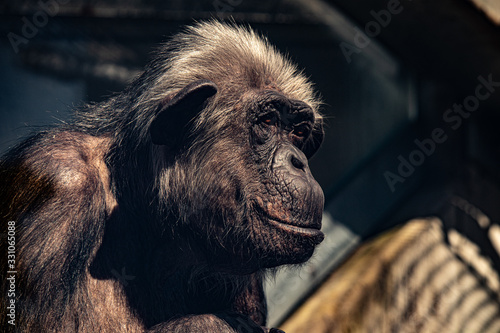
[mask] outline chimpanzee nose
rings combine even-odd
[[[299,158],[292,154],[291,157],[291,161],[290,161],[293,167],[295,167],[297,169],[305,171],[304,170],[305,166],[304,162],[302,162]]]
[[[304,153],[294,146],[290,145],[279,147],[275,154],[274,161],[273,169],[281,169],[289,173],[296,174],[310,173],[306,156],[305,157]]]
[[[275,153],[272,167],[273,173],[274,185],[282,197],[287,197],[281,204],[286,206],[293,221],[293,225],[320,228],[324,199],[323,191],[318,183],[311,174],[305,154],[295,146],[290,144],[286,144],[279,147]]]

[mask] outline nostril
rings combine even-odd
[[[291,160],[291,164],[297,169],[304,170],[305,164],[302,162],[296,157],[292,155]]]

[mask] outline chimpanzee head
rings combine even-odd
[[[204,262],[240,272],[303,262],[311,256],[316,245],[322,241],[324,236],[320,230],[324,198],[322,190],[311,174],[307,161],[317,150],[323,138],[322,118],[317,109],[319,104],[309,83],[295,67],[264,40],[248,29],[211,22],[199,24],[176,36],[164,49],[162,54],[165,59],[163,80],[157,80],[166,91],[149,129],[150,138],[154,148],[158,194],[163,206],[163,223],[170,225],[175,237],[189,243],[189,248]]]

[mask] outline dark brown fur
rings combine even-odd
[[[281,265],[299,263],[308,259],[323,236],[319,231],[323,201],[322,192],[308,171],[307,158],[315,152],[322,139],[321,117],[310,83],[284,58],[263,40],[247,29],[212,22],[197,24],[176,36],[161,49],[142,75],[122,93],[101,104],[86,106],[77,112],[74,122],[36,134],[9,152],[0,163],[0,215],[5,234],[8,220],[16,222],[16,330],[29,332],[265,332],[266,311],[262,280],[266,269]],[[6,263],[7,245],[2,241],[2,302],[9,302]],[[12,330],[7,313],[2,306],[1,326]]]

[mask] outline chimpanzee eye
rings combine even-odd
[[[311,130],[309,125],[305,124],[302,124],[295,126],[292,132],[293,135],[300,138],[305,138],[309,136]]]
[[[264,115],[259,118],[259,122],[267,125],[272,126],[276,124],[278,119],[277,115],[273,112]]]

